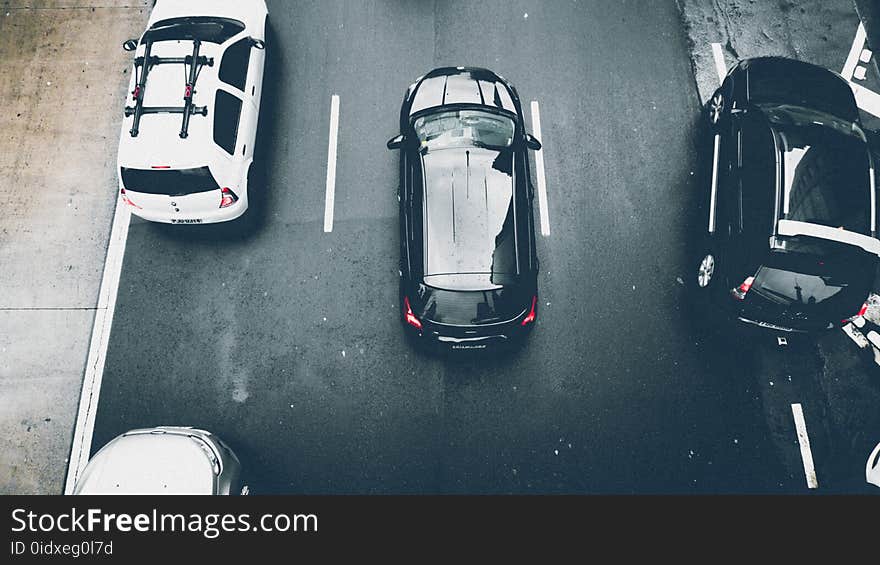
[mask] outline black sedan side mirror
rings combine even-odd
[[[397,135],[389,140],[386,145],[389,150],[393,150],[400,149],[403,145],[405,139],[403,135]]]
[[[123,43],[123,48],[124,50],[129,52],[134,51],[137,49],[137,44],[138,46],[137,40],[133,39],[129,39]]]
[[[261,50],[265,49],[265,42],[261,40],[253,38],[250,38],[251,47]]]
[[[528,148],[536,151],[541,149],[542,145],[540,141],[535,137],[531,134],[526,133],[525,138],[525,143]]]

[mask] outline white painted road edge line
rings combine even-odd
[[[538,195],[540,215],[540,223],[542,236],[546,237],[550,235],[550,224],[545,174],[545,168],[543,156],[543,149],[535,152],[536,173],[538,185]],[[532,127],[534,134],[539,140],[543,140],[541,125],[540,113],[538,101],[533,100],[531,103]]]
[[[801,404],[797,403],[791,405],[793,415],[795,422],[797,433],[807,484],[810,489],[818,488],[818,484],[804,418]]]
[[[859,108],[875,116],[880,117],[880,94],[877,93],[860,85],[851,82],[850,85],[853,91]]]
[[[865,42],[866,40],[866,31],[863,24],[860,21],[852,46],[842,70],[841,74],[846,81],[851,81]]]
[[[71,450],[69,459],[64,494],[72,494],[78,478],[88,462],[92,444],[92,439],[104,368],[122,267],[130,220],[130,212],[126,203],[118,196],[116,204],[93,327]]]
[[[727,74],[727,69],[721,44],[719,43],[711,43],[711,47],[715,65],[718,76],[719,82],[722,84]]]
[[[863,24],[859,23],[851,48],[841,73],[844,79],[848,81],[854,93],[858,107],[864,111],[880,118],[880,94],[873,91],[851,81],[853,76],[866,42],[866,31]]]
[[[334,211],[335,188],[336,178],[338,134],[339,118],[339,96],[334,94],[331,98],[331,108],[328,149],[328,160],[326,181],[324,231],[326,233],[332,232]]]

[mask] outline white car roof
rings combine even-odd
[[[245,30],[227,40],[221,45],[202,41],[199,55],[215,59],[212,66],[202,65],[193,96],[193,105],[207,107],[208,116],[191,115],[186,139],[179,137],[183,118],[182,114],[147,114],[142,116],[139,127],[139,134],[134,138],[130,133],[134,118],[130,116],[123,118],[118,155],[118,166],[146,169],[156,166],[179,168],[199,167],[209,165],[213,168],[222,168],[232,157],[214,142],[213,133],[215,97],[219,88],[235,94],[235,88],[219,80],[218,74],[223,54],[228,47],[245,37],[252,36],[264,39],[264,23],[267,13],[264,0],[190,0],[186,2],[160,0],[151,14],[147,28],[160,20],[188,16],[213,16],[235,19],[245,24]],[[151,67],[144,93],[144,107],[170,106],[182,108],[188,68],[181,64],[162,64]],[[151,57],[184,57],[193,54],[193,41],[161,41],[153,43]],[[134,72],[124,106],[135,107],[131,94],[136,82]],[[134,57],[144,56],[145,45],[139,45]]]

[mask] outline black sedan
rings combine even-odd
[[[451,349],[481,349],[513,341],[534,326],[537,312],[537,283],[538,263],[532,204],[533,196],[527,149],[539,150],[541,143],[525,131],[521,105],[515,89],[501,77],[486,69],[457,67],[436,69],[418,79],[406,92],[400,115],[401,134],[388,141],[388,149],[401,149],[399,194],[400,206],[400,232],[401,316],[406,328],[415,338]]]
[[[864,312],[864,304],[872,288],[880,253],[880,242],[877,238],[877,201],[872,154],[860,123],[859,113],[850,85],[834,72],[803,62],[773,56],[743,60],[731,69],[723,83],[706,105],[704,120],[708,135],[703,141],[708,162],[705,190],[707,216],[703,216],[700,254],[695,255],[691,281],[706,301],[701,303],[737,322],[781,332],[811,332],[838,327]]]

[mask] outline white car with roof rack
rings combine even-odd
[[[190,0],[186,2],[159,0],[153,9],[144,34],[140,39],[125,42],[124,49],[135,52],[129,102],[125,109],[118,154],[118,172],[121,197],[133,214],[150,221],[177,224],[194,224],[224,222],[237,218],[246,212],[265,67],[265,46],[268,11],[264,0]]]

